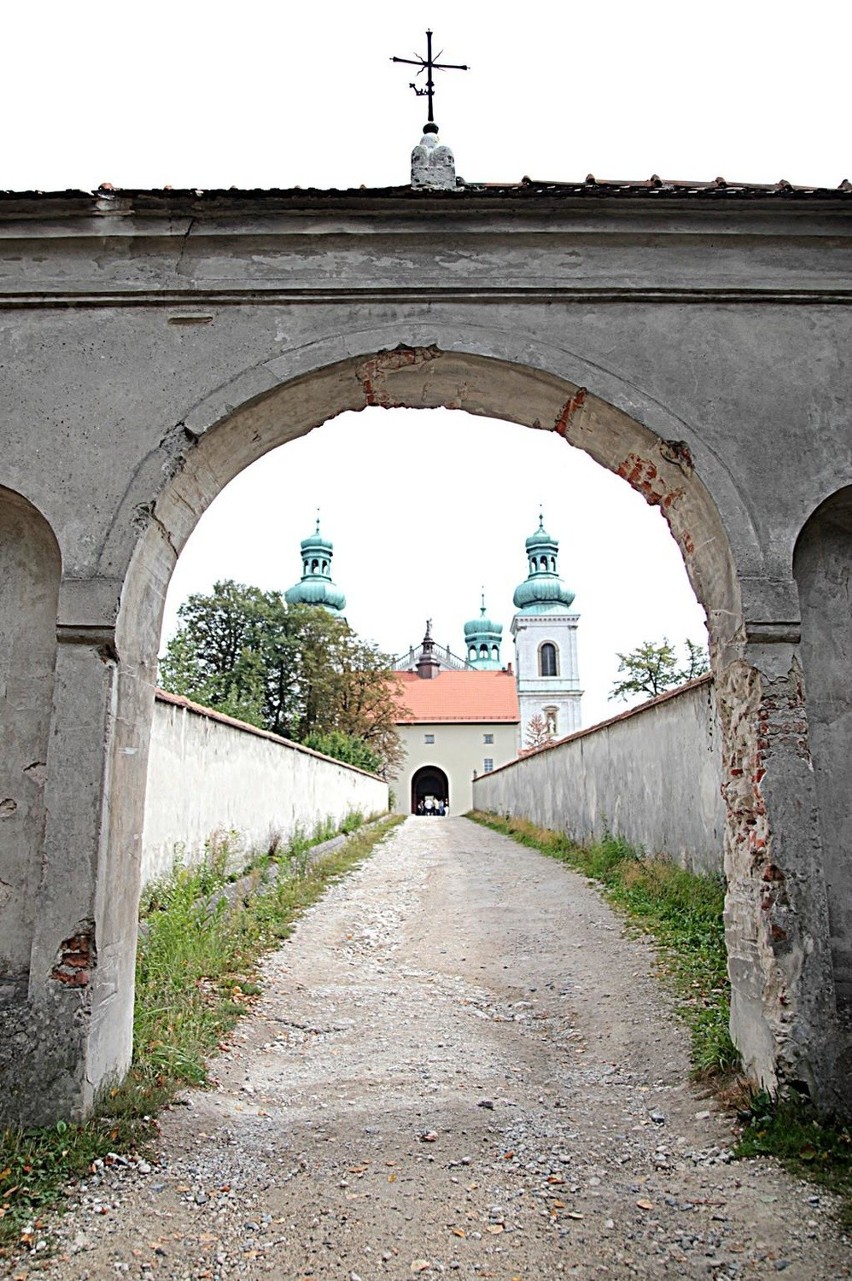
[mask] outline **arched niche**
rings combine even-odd
[[[852,485],[833,494],[816,509],[802,529],[795,548],[793,567],[799,593],[802,623],[802,656],[806,702],[827,890],[833,966],[839,1007],[847,1012],[852,1011]]]
[[[61,562],[58,544],[46,520],[24,497],[0,486],[0,708],[2,749],[0,753],[0,1000],[19,1001],[26,995],[35,917],[35,904],[40,872],[45,819],[44,798],[56,652],[56,624]]]

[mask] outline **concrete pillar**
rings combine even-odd
[[[59,1117],[81,1117],[90,1108],[98,1082],[89,1070],[93,1021],[97,1016],[98,971],[101,945],[98,933],[98,896],[116,665],[105,646],[59,631],[51,735],[47,758],[46,819],[26,1007],[20,1011],[13,1061],[0,1062],[4,1080],[2,1119],[32,1125],[52,1123]],[[130,1024],[112,1035],[116,1075],[129,1062]]]
[[[139,887],[139,868],[153,685],[150,671],[129,661],[119,666],[111,624],[59,623],[50,742],[47,757],[45,797],[46,818],[27,994],[14,1008],[0,1009],[0,1123],[51,1124],[59,1117],[78,1119],[90,1111],[100,1090],[121,1079],[130,1064],[132,1048],[133,987]]]

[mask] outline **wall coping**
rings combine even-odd
[[[157,687],[155,691],[155,701],[171,705],[238,730],[270,741],[309,756],[332,763],[339,767],[378,781],[382,783],[386,781],[378,775],[325,754],[301,744],[237,719],[213,709],[196,703],[183,696],[176,695]]]
[[[584,728],[564,737],[552,741],[537,748],[526,749],[519,753],[518,757],[484,774],[477,775],[473,781],[480,781],[506,769],[514,767],[519,761],[528,759],[571,742],[579,740],[646,712],[702,686],[713,684],[713,674],[709,672],[672,689],[666,691],[647,701],[605,720]]]

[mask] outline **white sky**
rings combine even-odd
[[[849,57],[852,9],[848,3],[726,0],[692,6],[663,0],[599,0],[595,5],[434,0],[426,7],[385,2],[299,4],[250,0],[227,6],[199,0],[70,4],[45,0],[4,12],[2,186],[7,189],[91,189],[105,180],[122,187],[344,187],[405,184],[426,108],[407,88],[411,70],[388,59],[424,51],[427,23],[446,59],[473,69],[439,76],[435,116],[468,181],[575,180],[586,177],[713,179],[836,185],[852,172],[849,150]],[[476,613],[482,583],[491,615],[503,619],[507,641],[513,588],[527,573],[522,539],[535,527],[541,502],[548,530],[561,541],[560,570],[577,597],[585,723],[620,710],[605,699],[618,665],[614,655],[647,639],[703,639],[702,618],[664,521],[624,484],[550,435],[455,414],[371,411],[339,418],[243,472],[210,508],[190,541],[174,576],[165,626],[171,629],[179,600],[224,576],[284,589],[299,577],[298,542],[310,529],[317,504],[335,548],[335,579],[348,595],[347,616],[356,629],[394,651],[420,639],[426,616],[434,617],[436,638],[460,650],[462,622]],[[425,467],[417,441],[428,427],[432,465]]]

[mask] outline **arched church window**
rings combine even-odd
[[[319,563],[317,559],[313,559],[311,563],[311,572],[316,574],[318,567]]]
[[[497,644],[492,646],[491,656],[493,661],[499,661],[499,650]]]
[[[482,644],[480,647],[480,658],[487,660],[488,656],[488,648],[486,644]]]
[[[541,645],[539,652],[539,674],[542,676],[558,676],[558,652],[556,646],[550,642],[546,642]]]

